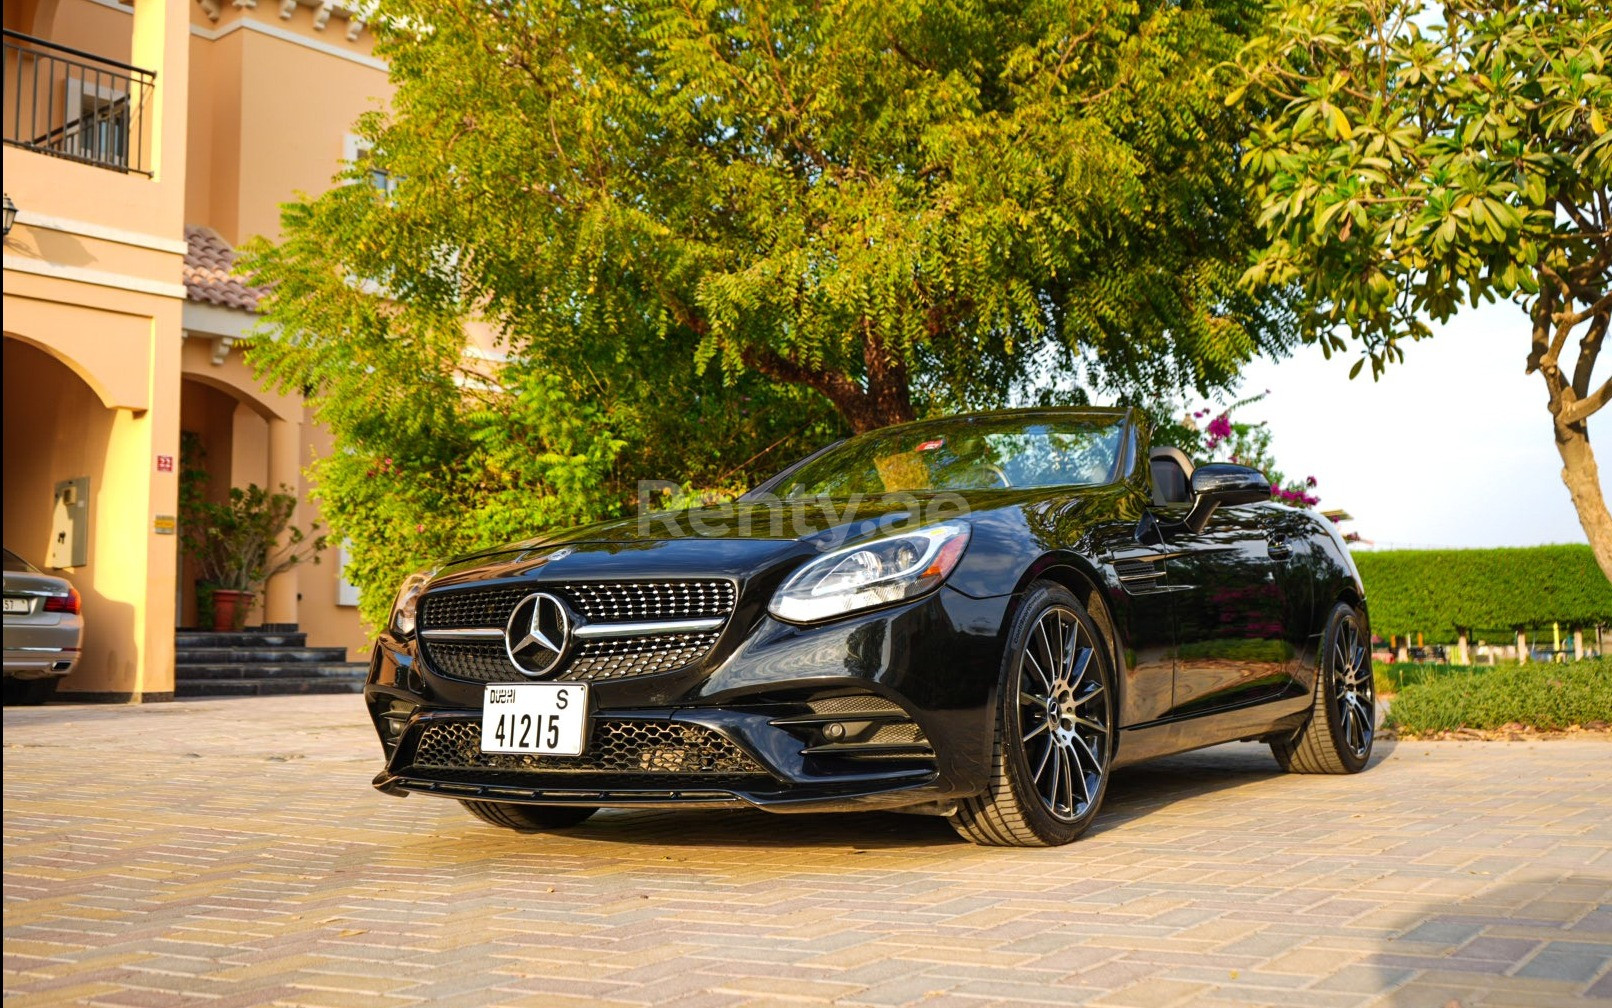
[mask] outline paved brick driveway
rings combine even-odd
[[[760,813],[606,813],[566,836],[522,837],[478,824],[449,800],[387,798],[369,790],[377,752],[355,696],[193,702],[151,706],[7,709],[4,720],[5,1004],[140,1005],[820,1004],[977,1006],[1008,1001],[1113,1005],[1551,1005],[1612,998],[1612,744],[1602,741],[1385,745],[1374,768],[1353,779],[1281,777],[1263,746],[1231,745],[1120,774],[1095,832],[1073,847],[1039,851],[987,850],[962,844],[940,820],[893,815],[776,817]]]

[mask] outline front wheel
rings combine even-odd
[[[568,827],[582,823],[598,810],[594,807],[578,806],[543,806],[501,802],[461,800],[461,804],[475,817],[487,823],[520,832],[539,832]]]
[[[1271,742],[1272,751],[1281,767],[1288,772],[1320,774],[1349,774],[1361,772],[1369,761],[1375,735],[1375,695],[1370,653],[1362,631],[1362,619],[1352,606],[1339,602],[1329,616],[1316,669],[1316,684],[1310,718],[1303,729],[1290,737]]]
[[[985,793],[961,802],[952,824],[963,837],[981,845],[1035,847],[1069,844],[1088,828],[1098,812],[1109,778],[1116,708],[1109,651],[1091,617],[1069,591],[1052,583],[1033,585],[1010,630],[996,705],[991,779]]]

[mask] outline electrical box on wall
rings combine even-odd
[[[47,554],[47,566],[56,569],[85,567],[87,563],[89,496],[90,477],[84,476],[58,482],[55,486],[55,498],[52,512],[50,545]]]

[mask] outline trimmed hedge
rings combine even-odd
[[[1357,551],[1352,554],[1365,586],[1372,631],[1383,637],[1421,634],[1453,641],[1459,628],[1540,627],[1555,623],[1582,628],[1612,623],[1612,585],[1601,572],[1588,545],[1559,545],[1542,547],[1449,550]]]
[[[1594,722],[1612,723],[1612,658],[1559,664],[1537,663],[1478,669],[1463,674],[1438,675],[1404,686],[1390,708],[1389,721],[1397,730],[1418,734],[1467,728],[1493,731],[1513,722],[1541,730],[1558,730]]]

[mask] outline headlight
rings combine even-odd
[[[769,612],[779,619],[800,623],[817,621],[918,596],[942,583],[958,563],[969,539],[969,526],[962,524],[945,524],[836,551],[807,564],[784,583],[769,605]]]
[[[434,569],[415,573],[406,577],[403,581],[394,604],[391,625],[394,631],[401,635],[407,636],[413,634],[416,627],[416,613],[419,595],[434,574]]]

